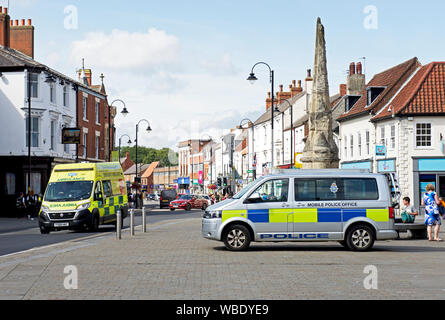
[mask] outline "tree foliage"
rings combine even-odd
[[[149,164],[156,161],[159,161],[161,167],[174,166],[178,165],[178,154],[172,150],[168,148],[163,148],[159,150],[157,149],[144,147],[142,146],[138,146],[138,163]],[[121,148],[121,156],[123,158],[127,151],[129,152],[131,160],[136,163],[136,146],[128,147],[129,146]]]

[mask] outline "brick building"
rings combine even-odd
[[[81,144],[78,148],[78,158],[96,162],[109,160],[109,136],[113,135],[109,130],[109,117],[107,97],[105,87],[103,83],[103,75],[101,85],[92,85],[92,73],[91,69],[85,69],[83,66],[79,74],[79,79],[84,85],[79,87],[77,98],[77,125],[81,132]],[[111,128],[113,128],[113,116],[111,116]]]

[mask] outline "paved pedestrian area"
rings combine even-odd
[[[104,299],[182,299],[237,300],[266,299],[445,299],[445,243],[434,243],[423,240],[406,240],[375,243],[375,251],[364,253],[352,253],[336,243],[313,244],[309,243],[291,244],[253,244],[249,251],[237,253],[226,251],[221,243],[201,238],[201,220],[197,218],[184,219],[158,223],[150,226],[147,235],[138,230],[134,239],[126,232],[120,242],[114,236],[96,237],[80,241],[73,241],[59,245],[0,258],[0,299]],[[78,289],[68,290],[64,288],[65,266],[76,266],[78,273]],[[378,290],[365,290],[364,281],[368,274],[363,271],[369,265],[376,266]]]

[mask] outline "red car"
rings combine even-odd
[[[205,199],[200,196],[190,195],[181,195],[178,199],[171,202],[169,206],[171,211],[173,211],[177,209],[184,209],[188,211],[192,210],[193,209],[200,209],[204,210],[208,207],[208,203]]]

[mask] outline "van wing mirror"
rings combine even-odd
[[[94,198],[96,202],[97,201],[103,201],[103,197],[101,193],[96,193]]]

